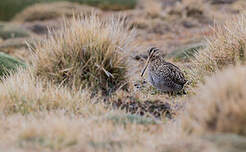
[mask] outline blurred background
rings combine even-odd
[[[117,15],[125,15],[130,25],[136,29],[138,34],[137,41],[142,47],[156,46],[163,49],[172,56],[177,56],[177,60],[184,58],[184,57],[180,52],[185,49],[191,50],[204,47],[204,37],[209,35],[213,32],[210,27],[216,24],[221,24],[230,16],[242,13],[246,8],[246,0],[1,0],[0,5],[0,52],[5,52],[23,60],[27,59],[29,54],[26,48],[26,40],[38,38],[45,36],[48,32],[48,27],[54,30],[59,30],[63,16],[69,17],[82,13],[87,14],[93,11],[102,16]],[[139,54],[138,50],[132,53],[135,54]]]

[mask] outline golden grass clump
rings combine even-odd
[[[198,89],[198,93],[190,99],[190,103],[187,108],[187,115],[181,118],[182,124],[186,131],[198,133],[216,132],[235,133],[241,135],[246,135],[246,87],[244,83],[246,80],[246,68],[242,66],[226,69],[225,71],[217,73],[216,75],[207,79],[204,86],[202,86]]]
[[[222,67],[227,65],[236,64],[237,62],[241,62],[245,60],[246,35],[246,31],[245,27],[246,23],[246,16],[244,15],[240,15],[225,23],[225,25],[218,25],[215,29],[215,35],[209,41],[210,47],[209,49],[212,56],[214,60],[217,64],[219,68],[223,68]]]
[[[191,74],[194,80],[194,81],[203,79],[205,75],[209,75],[214,72],[218,71],[218,69],[221,69],[229,65],[233,65],[240,64],[244,63],[245,59],[246,45],[246,28],[245,30],[246,22],[246,15],[239,15],[230,20],[226,21],[227,22],[223,25],[217,25],[213,28],[214,32],[213,36],[208,38],[208,47],[205,49],[200,51],[199,53],[195,54],[195,59],[193,60],[194,66],[192,71]]]
[[[133,50],[133,45],[130,44],[134,36],[134,32],[129,30],[125,23],[125,20],[120,17],[115,17],[100,19],[95,13],[89,17],[74,17],[71,21],[65,20],[62,31],[55,33],[51,33],[47,39],[39,43],[35,44],[34,51],[36,52],[34,60],[35,73],[42,78],[49,80],[57,84],[64,85],[74,88],[81,88],[86,87],[99,88],[104,92],[108,93],[120,87],[125,86],[127,78],[127,52]]]
[[[41,112],[63,110],[70,114],[76,114],[86,116],[90,111],[90,110],[94,111],[94,108],[99,108],[95,112],[103,111],[103,106],[101,111],[100,108],[101,104],[95,105],[90,104],[89,100],[91,100],[88,93],[79,91],[73,91],[70,89],[63,88],[55,86],[47,82],[42,82],[37,79],[29,70],[21,70],[17,73],[12,75],[5,79],[3,79],[0,85],[0,113],[7,115],[18,113],[23,114],[23,115]]]

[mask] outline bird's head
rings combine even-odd
[[[154,47],[153,47],[149,49],[148,52],[148,57],[144,68],[141,74],[141,77],[144,75],[145,71],[147,68],[150,62],[151,61],[155,59],[160,56],[160,52],[158,48]]]
[[[148,59],[146,60],[151,60],[159,56],[160,56],[160,52],[158,48],[154,47],[153,47],[149,49],[148,52]]]

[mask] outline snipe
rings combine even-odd
[[[187,81],[184,76],[184,75],[180,69],[176,66],[171,63],[165,61],[163,56],[160,53],[159,49],[154,47],[148,50],[148,58],[146,62],[145,66],[141,74],[141,78],[143,76],[148,66],[148,78],[150,83],[156,88],[161,91],[171,93],[176,92],[180,92],[183,88],[184,85]]]

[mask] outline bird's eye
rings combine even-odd
[[[149,49],[148,51],[148,55],[151,55],[152,49]]]
[[[153,47],[149,49],[148,51],[149,57],[152,53],[153,54],[158,51],[158,48]]]

